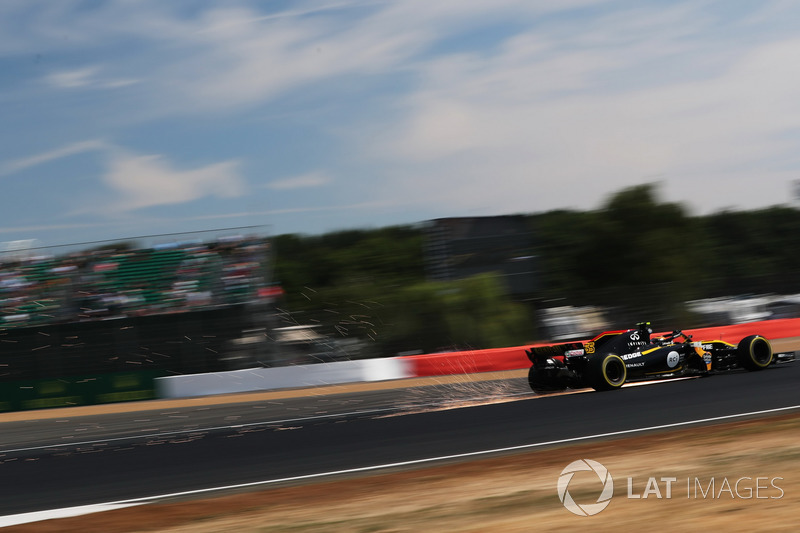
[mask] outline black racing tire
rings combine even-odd
[[[773,361],[773,351],[771,345],[767,339],[759,335],[752,335],[742,339],[737,346],[737,356],[739,364],[744,368],[751,371],[762,370],[768,367]]]
[[[531,389],[538,394],[545,394],[564,391],[567,387],[566,380],[550,375],[548,377],[548,371],[544,370],[539,370],[532,366],[531,366],[528,373],[528,382]]]
[[[619,390],[625,382],[627,378],[627,371],[625,363],[621,357],[615,354],[598,354],[591,357],[587,364],[586,371],[589,385],[597,391]]]

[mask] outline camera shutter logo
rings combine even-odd
[[[591,516],[597,514],[607,507],[613,495],[613,481],[612,477],[606,468],[601,464],[588,458],[571,462],[561,473],[558,480],[557,488],[559,498],[567,510],[579,516]],[[595,503],[581,505],[575,502],[568,491],[568,486],[575,473],[582,471],[593,471],[598,477],[603,484],[602,492]]]

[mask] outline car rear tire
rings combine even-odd
[[[771,345],[767,339],[759,335],[751,335],[741,340],[737,347],[737,355],[739,363],[743,368],[752,371],[765,369],[773,362],[773,353]]]
[[[603,355],[596,355],[590,358],[586,368],[589,385],[597,391],[601,391],[616,390],[622,387],[627,378],[627,369],[622,358],[615,354],[605,354]]]
[[[529,369],[528,378],[528,382],[531,389],[538,394],[544,394],[557,392],[561,392],[567,388],[566,380],[553,374],[558,371],[552,370],[539,370],[533,366]]]

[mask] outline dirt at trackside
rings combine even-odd
[[[733,423],[546,450],[418,470],[331,481],[181,503],[156,504],[81,517],[9,527],[8,532],[96,531],[105,533],[158,531],[203,533],[236,531],[273,532],[405,532],[428,531],[491,532],[565,531],[676,530],[742,531],[798,531],[797,506],[800,496],[800,413],[768,419]],[[579,517],[567,511],[557,497],[556,482],[563,468],[573,461],[587,457],[603,464],[614,477],[614,496],[607,508],[595,516]],[[588,472],[576,474],[568,488],[577,503],[594,503],[600,491],[599,478]],[[648,498],[629,499],[627,477],[632,477],[631,494],[642,496],[651,477],[657,478],[661,500],[651,491]],[[671,499],[667,499],[663,478],[677,478],[671,485]],[[740,480],[738,495],[732,494],[736,480]],[[708,490],[713,477],[716,488]]]

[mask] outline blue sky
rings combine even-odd
[[[272,233],[313,233],[417,222],[433,218],[539,212],[560,208],[595,209],[614,191],[644,182],[658,182],[663,199],[685,203],[692,215],[791,203],[792,184],[800,175],[800,3],[789,1],[418,0],[242,1],[70,1],[3,0],[0,4],[0,180],[3,187],[0,242],[35,238],[44,245],[263,224]]]

